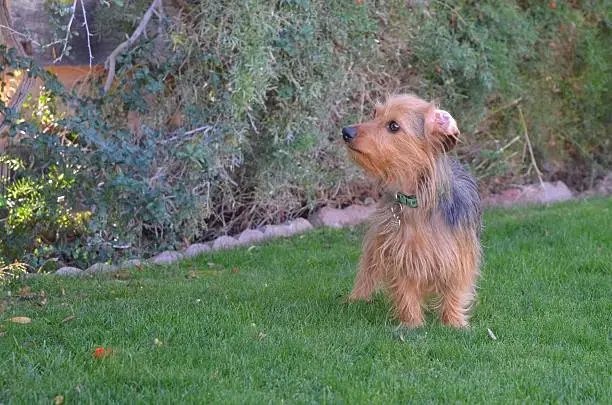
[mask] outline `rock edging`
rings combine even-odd
[[[211,242],[193,244],[182,251],[164,251],[147,260],[147,264],[164,265],[172,264],[182,259],[194,257],[214,251],[231,249],[237,247],[250,245],[274,238],[287,237],[306,232],[320,226],[335,228],[357,225],[367,220],[376,210],[376,205],[371,198],[368,205],[352,205],[343,209],[324,207],[309,217],[309,219],[299,218],[280,225],[267,225],[261,229],[248,229],[235,236],[221,236]],[[503,207],[509,207],[517,205],[546,204],[577,198],[562,181],[526,185],[509,188],[502,193],[489,196],[483,199],[483,206],[488,207],[496,206]],[[84,271],[74,267],[62,267],[52,274],[60,276],[76,276],[108,272],[114,272],[119,270],[144,264],[138,259],[131,259],[117,266],[101,263],[96,263]],[[595,195],[607,191],[612,195],[612,172],[606,178],[606,183],[597,187]],[[593,195],[584,192],[583,196]]]

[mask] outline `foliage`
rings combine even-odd
[[[2,109],[13,124],[10,132],[22,140],[8,155],[27,161],[14,186],[30,197],[13,207],[30,212],[57,236],[51,240],[41,238],[38,228],[21,216],[23,240],[21,253],[12,252],[9,258],[26,257],[37,264],[53,257],[80,265],[168,248],[302,215],[325,203],[341,205],[376,193],[347,160],[338,133],[341,126],[367,118],[373,104],[388,93],[412,92],[437,101],[457,118],[464,136],[457,152],[479,178],[484,190],[494,190],[500,183],[529,181],[535,173],[525,148],[527,135],[534,145],[535,162],[548,179],[562,178],[578,189],[585,186],[611,165],[611,140],[607,132],[612,114],[610,27],[612,10],[599,2],[461,1],[339,1],[309,0],[196,2],[172,1],[161,27],[153,21],[146,37],[119,57],[116,83],[107,95],[94,92],[82,98],[63,89],[45,71],[7,51],[5,66],[26,71],[45,80],[47,90],[36,104],[37,115],[23,116]],[[149,2],[140,0],[102,6],[91,25],[99,35],[131,33]],[[525,112],[527,134],[518,120],[517,104]],[[67,184],[48,184],[49,177],[62,174]],[[43,208],[27,204],[41,195]],[[160,27],[166,33],[161,41],[155,35]],[[43,252],[30,249],[42,240]],[[17,214],[3,210],[2,218]],[[59,223],[70,223],[68,231]]]

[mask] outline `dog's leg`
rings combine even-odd
[[[474,296],[473,291],[473,286],[470,285],[462,288],[450,289],[443,293],[440,311],[440,318],[442,323],[449,326],[457,328],[463,328],[468,326],[468,318],[467,314],[469,306],[472,301]]]
[[[418,287],[412,286],[404,280],[397,280],[391,284],[391,292],[395,301],[398,318],[405,327],[416,328],[422,326],[424,322],[423,310],[421,306],[422,292]]]
[[[353,290],[347,300],[369,300],[371,295],[377,286],[377,284],[381,276],[382,263],[377,263],[375,259],[376,243],[375,232],[370,232],[366,237],[365,247],[362,256],[360,260],[358,273]]]
[[[377,284],[378,277],[377,276],[378,272],[369,258],[364,255],[361,260],[357,277],[354,287],[348,299],[351,300],[369,300]]]

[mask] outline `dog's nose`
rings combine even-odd
[[[347,127],[342,129],[342,136],[345,142],[349,143],[354,139],[357,134],[357,131],[355,127]]]

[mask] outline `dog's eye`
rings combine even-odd
[[[400,128],[399,124],[395,121],[390,121],[387,125],[388,130],[393,133],[399,132]]]

